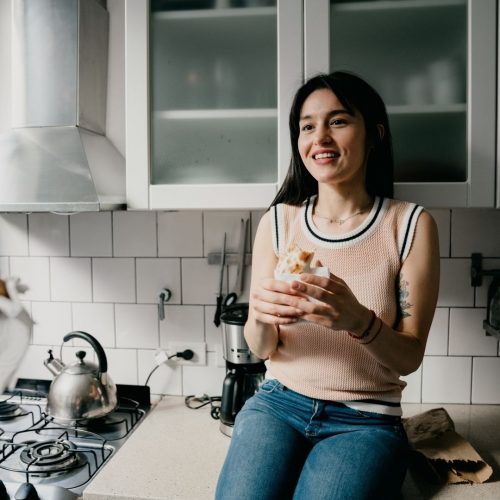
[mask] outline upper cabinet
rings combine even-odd
[[[281,152],[288,156],[288,143],[280,139],[280,124],[285,123],[279,110],[289,108],[292,92],[302,78],[301,1],[281,2],[279,9],[275,0],[204,0],[189,1],[169,0],[128,0],[126,4],[127,110],[127,187],[129,208],[173,209],[180,208],[262,208],[269,204],[283,175],[279,168]],[[287,62],[280,66],[280,79],[278,79],[278,60]]]
[[[126,0],[126,125],[127,201],[130,209],[187,209],[262,208],[268,206],[285,175],[290,158],[288,115],[293,95],[304,79],[318,73],[341,69],[358,73],[379,91],[387,105],[394,145],[396,196],[431,207],[495,207],[496,121],[496,0],[380,0],[362,1],[326,0]]]
[[[373,1],[305,0],[305,77],[320,71],[347,70],[361,75],[378,90],[387,106],[393,139],[395,166],[395,196],[432,207],[465,206],[492,207],[495,203],[495,158],[496,86],[495,60],[496,56],[496,0],[383,0]]]

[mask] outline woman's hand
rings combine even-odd
[[[313,302],[306,300],[292,302],[293,305],[301,310],[303,319],[336,330],[347,330],[359,336],[370,324],[371,312],[359,302],[347,284],[340,278],[332,274],[327,278],[303,272],[300,276],[300,281],[291,282],[291,288],[295,293],[312,298],[320,302]]]
[[[257,321],[268,324],[282,325],[296,322],[298,318],[304,314],[302,309],[296,305],[302,302],[308,302],[292,289],[291,284],[284,281],[268,278],[263,278],[257,285],[252,293],[252,302],[254,317]]]

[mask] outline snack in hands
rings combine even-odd
[[[310,265],[315,253],[303,250],[295,243],[292,243],[287,249],[279,258],[276,267],[275,274],[283,275],[290,274],[299,274],[303,272],[310,272]]]

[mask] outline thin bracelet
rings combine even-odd
[[[377,317],[374,311],[370,309],[371,317],[371,318],[368,326],[361,335],[357,335],[349,331],[348,332],[349,335],[354,338],[358,340],[365,338],[369,335]]]
[[[365,345],[370,343],[375,340],[377,336],[378,336],[382,329],[384,324],[381,318],[378,318],[380,322],[379,328],[377,330],[369,340],[365,342],[359,342],[364,345]]]

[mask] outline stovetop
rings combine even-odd
[[[84,422],[62,423],[56,421],[46,413],[46,395],[50,381],[26,381],[21,379],[14,391],[0,396],[0,500],[8,499],[45,500],[73,500],[80,498],[84,489],[141,422],[150,407],[149,387],[117,385],[119,405],[112,413],[103,418]],[[3,491],[2,482],[7,491]]]

